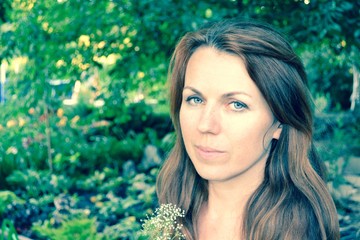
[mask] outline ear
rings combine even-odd
[[[277,141],[280,137],[282,130],[282,124],[279,124],[278,128],[274,131],[273,135],[273,139],[277,139]]]

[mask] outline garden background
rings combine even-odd
[[[360,2],[356,0],[203,0],[197,1],[177,0],[0,0],[0,61],[1,65],[0,148],[0,223],[10,220],[20,235],[35,239],[138,239],[142,220],[156,207],[155,182],[159,167],[174,141],[173,129],[168,114],[166,83],[168,63],[176,43],[185,32],[196,29],[206,22],[231,17],[252,18],[270,23],[287,35],[293,47],[303,60],[308,74],[310,88],[316,105],[315,138],[320,153],[328,168],[328,184],[338,209],[342,239],[360,239],[360,123],[359,96]]]

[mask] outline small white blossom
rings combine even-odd
[[[185,217],[185,211],[179,208],[172,204],[163,204],[158,208],[157,208],[153,214],[145,220],[142,226],[143,228],[142,234],[146,236],[150,239],[159,240],[184,240],[185,237],[181,230],[182,230],[183,225],[178,223],[177,219]]]

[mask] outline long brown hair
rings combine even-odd
[[[339,239],[339,230],[336,209],[325,183],[325,167],[317,155],[312,142],[312,127],[313,121],[310,95],[308,91],[305,70],[300,60],[284,37],[271,27],[258,23],[233,20],[226,20],[185,35],[178,44],[172,57],[169,72],[170,94],[170,112],[177,136],[175,144],[160,172],[157,181],[157,195],[160,203],[173,203],[185,210],[184,232],[188,239],[196,239],[197,233],[197,220],[201,206],[208,199],[207,182],[198,175],[185,150],[180,127],[179,116],[186,69],[189,58],[201,46],[209,46],[221,51],[238,56],[244,60],[248,73],[262,93],[277,120],[282,124],[282,132],[280,138],[272,142],[271,151],[266,163],[264,180],[248,200],[242,228],[244,236],[249,239]]]

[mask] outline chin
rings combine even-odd
[[[204,171],[197,171],[197,172],[202,179],[209,181],[218,181],[220,182],[228,180],[233,178],[235,176],[228,174],[230,175],[225,174],[222,172],[217,171],[215,172],[206,171],[202,170]]]

